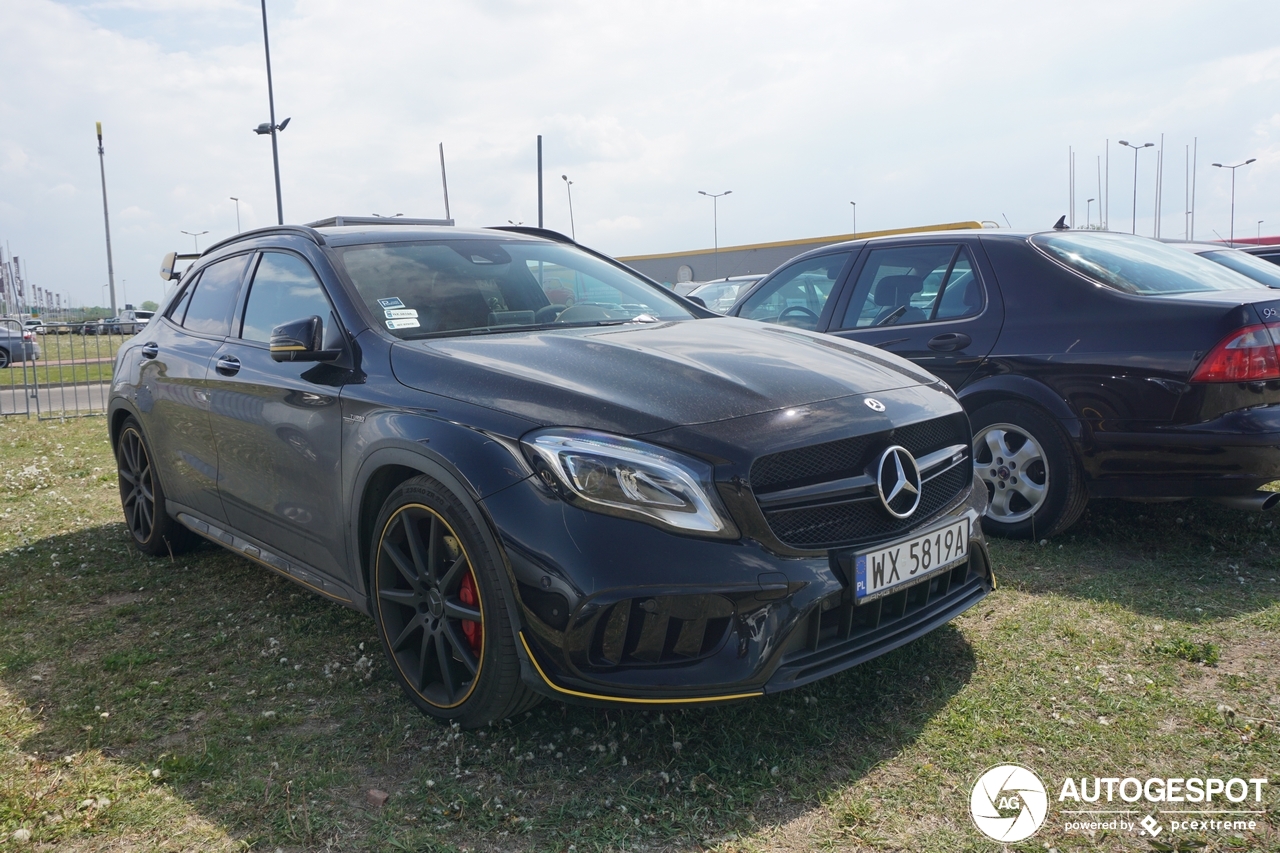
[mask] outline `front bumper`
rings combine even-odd
[[[930,527],[967,514],[973,519],[970,560],[870,602],[855,606],[844,553],[837,551],[806,557],[783,557],[750,540],[727,542],[674,535],[645,524],[584,511],[563,503],[529,479],[485,499],[484,504],[499,534],[516,594],[524,679],[534,690],[569,701],[644,704],[688,704],[737,699],[792,688],[835,673],[885,653],[939,627],[983,598],[995,585],[979,523],[986,493],[970,488],[928,523]],[[906,539],[914,530],[893,536]]]

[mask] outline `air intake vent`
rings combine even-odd
[[[695,660],[712,653],[722,644],[730,626],[735,606],[726,598],[715,595],[677,595],[629,599],[617,602],[604,611],[596,625],[591,646],[591,664],[598,666],[613,666],[659,664]]]

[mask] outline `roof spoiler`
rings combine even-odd
[[[178,281],[181,277],[181,273],[176,270],[177,262],[183,260],[194,260],[200,257],[199,253],[187,253],[169,252],[162,260],[160,271],[160,276],[163,281]]]

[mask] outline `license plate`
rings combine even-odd
[[[898,586],[912,582],[968,559],[971,518],[965,517],[949,524],[874,551],[856,555],[855,599],[862,600],[877,597]]]

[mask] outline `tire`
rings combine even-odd
[[[0,370],[9,367],[11,363],[10,358],[10,354],[8,350],[4,348],[0,348]]]
[[[987,486],[989,502],[983,521],[983,530],[992,535],[1013,538],[1049,538],[1065,531],[1079,519],[1088,503],[1082,468],[1067,435],[1048,413],[1032,405],[1011,401],[1001,401],[978,408],[970,417],[974,432],[974,464],[977,475]]]
[[[163,488],[152,462],[154,458],[137,420],[130,416],[122,425],[115,449],[122,506],[126,524],[139,550],[153,556],[165,556],[189,550],[199,541],[197,535],[166,513]]]
[[[417,476],[400,485],[387,498],[378,517],[370,555],[372,610],[383,648],[397,681],[413,703],[427,716],[472,728],[509,717],[536,704],[540,697],[523,684],[499,555],[492,552],[471,512],[452,492],[431,477]]]

